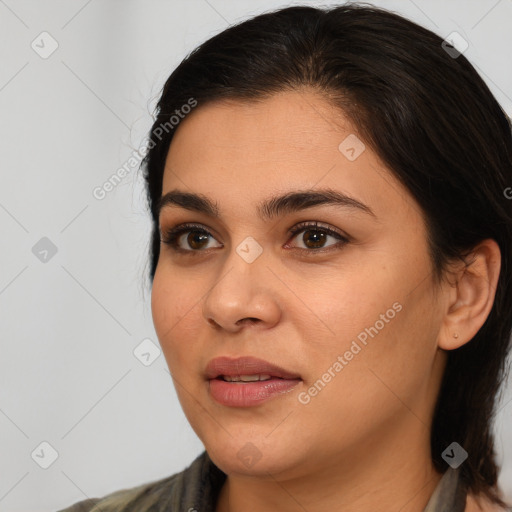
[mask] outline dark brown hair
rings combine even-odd
[[[174,71],[164,85],[150,136],[150,149],[142,165],[153,226],[150,253],[150,280],[154,278],[160,250],[158,211],[165,161],[176,127],[169,124],[169,119],[193,98],[198,106],[224,99],[251,101],[265,98],[277,92],[309,87],[325,97],[351,119],[364,142],[374,150],[420,205],[428,228],[428,239],[435,279],[441,279],[447,263],[456,258],[463,258],[481,241],[490,237],[498,243],[503,259],[494,305],[483,326],[470,342],[450,352],[432,423],[431,452],[435,467],[443,473],[447,467],[441,455],[454,440],[464,447],[470,456],[461,467],[461,475],[469,490],[476,494],[482,493],[503,506],[497,488],[498,473],[492,428],[500,386],[506,374],[505,360],[509,349],[512,323],[511,256],[512,232],[512,200],[506,198],[505,190],[512,185],[512,141],[510,121],[486,85],[465,57],[448,53],[441,37],[397,14],[367,5],[344,5],[334,8],[290,7],[260,15],[228,28],[205,42],[189,54]]]

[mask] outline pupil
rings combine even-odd
[[[192,232],[188,235],[187,240],[190,246],[197,249],[202,247],[201,245],[201,241],[203,242],[207,242],[208,236],[207,234],[198,232]]]
[[[315,247],[313,248],[321,247],[323,243],[325,240],[326,234],[318,231],[312,230],[308,230],[304,232],[303,240],[306,246],[309,247]],[[306,239],[310,238],[308,239],[317,238],[315,239],[317,240],[313,241],[313,245],[307,243],[306,240]],[[313,235],[309,234],[313,233]]]

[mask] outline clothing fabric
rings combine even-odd
[[[227,476],[211,460],[206,451],[203,451],[185,470],[165,478],[128,489],[119,490],[102,498],[92,498],[78,502],[71,506],[57,512],[214,512],[218,496]],[[436,488],[423,512],[464,512],[467,491],[460,478],[459,469],[448,468]],[[123,507],[113,508],[109,503],[114,497],[118,499],[130,496],[129,502]]]

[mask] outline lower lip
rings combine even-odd
[[[209,389],[212,397],[219,403],[226,406],[239,407],[249,407],[258,405],[270,399],[288,392],[292,390],[302,379],[287,379],[273,378],[265,381],[245,382],[228,382],[221,379],[209,379]]]

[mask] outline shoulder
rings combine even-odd
[[[496,504],[485,498],[479,497],[471,493],[467,495],[466,507],[464,512],[508,512],[512,511],[512,508],[503,508]]]
[[[181,510],[182,503],[191,503],[190,509],[194,509],[194,504],[203,506],[204,511],[220,487],[226,475],[214,465],[206,451],[203,451],[191,464],[182,471],[167,477],[134,487],[116,491],[101,498],[89,498],[76,503],[57,512],[152,512],[176,510]]]
[[[78,502],[71,506],[65,509],[63,509],[57,512],[89,512],[93,507],[100,499],[98,498],[94,498],[96,499],[88,499]]]
[[[157,504],[163,495],[172,495],[173,489],[178,480],[184,472],[180,472],[162,479],[157,480],[130,488],[121,489],[101,497],[90,498],[77,502],[70,506],[56,512],[129,512],[137,510],[144,511]]]

